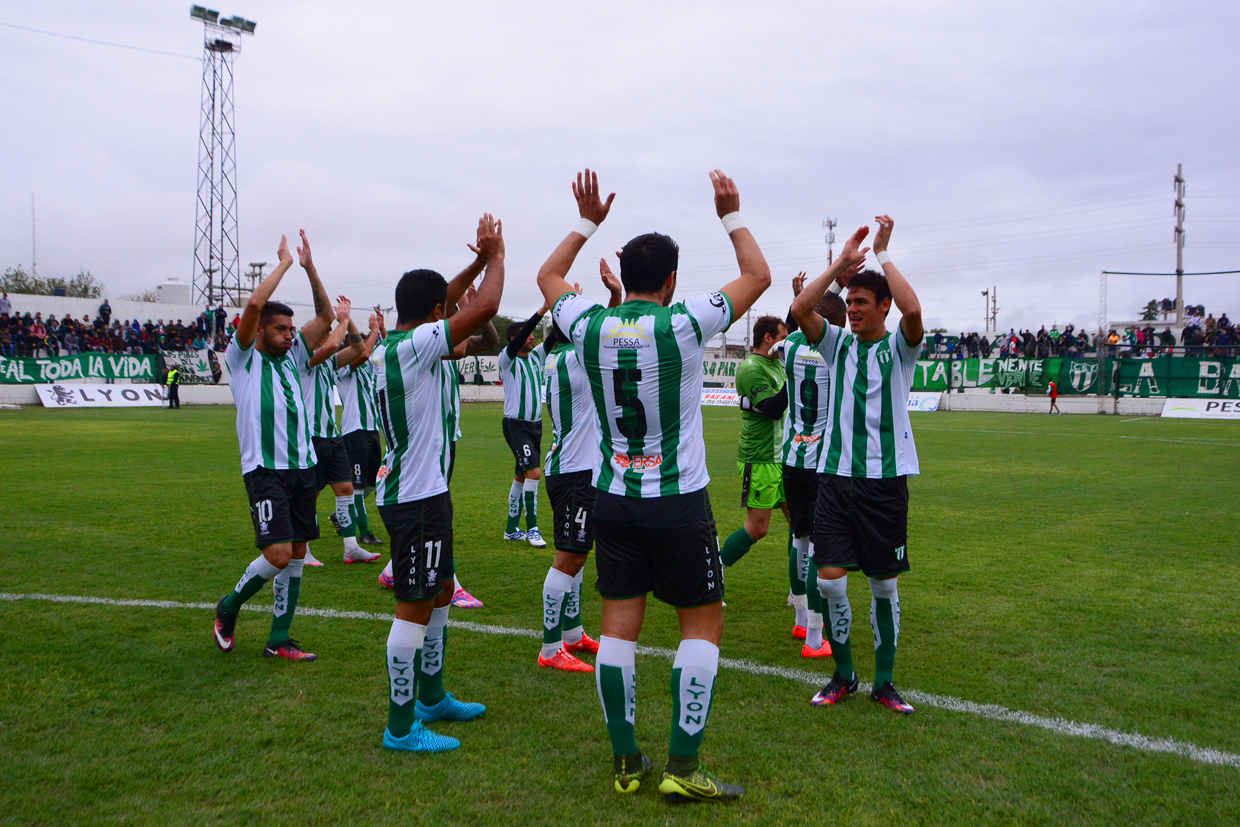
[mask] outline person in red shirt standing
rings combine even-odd
[[[1057,385],[1053,380],[1048,383],[1048,391],[1050,398],[1050,408],[1047,415],[1054,413],[1062,415],[1062,411],[1058,408],[1057,403],[1058,390]]]

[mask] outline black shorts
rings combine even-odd
[[[819,484],[817,471],[812,468],[797,468],[783,465],[783,479],[785,499],[787,506],[790,525],[794,537],[809,537],[812,531]]]
[[[456,455],[456,441],[454,438],[450,444],[450,462],[446,482],[451,485],[452,478],[454,471]]]
[[[352,470],[351,478],[356,491],[366,488],[375,488],[377,484],[377,473],[383,462],[380,438],[377,431],[355,430],[344,436],[348,457]]]
[[[315,479],[316,491],[320,491],[332,483],[350,482],[353,478],[348,450],[344,438],[339,436],[326,438],[314,437],[312,439],[317,459],[315,470]]]
[[[724,596],[722,566],[715,524],[707,491],[703,490],[695,493],[648,499],[628,498],[601,491],[596,493],[595,512],[597,589],[603,598],[616,600],[637,597],[653,591],[656,598],[675,607],[688,608],[719,602]]]
[[[259,467],[243,476],[256,536],[255,544],[260,548],[270,545],[294,541],[311,541],[319,538],[316,509],[315,469],[294,469],[276,470]]]
[[[505,417],[502,422],[502,426],[504,437],[516,460],[515,475],[523,475],[526,471],[540,467],[541,461],[542,420],[530,421]]]
[[[581,554],[588,554],[594,543],[594,507],[596,490],[592,484],[593,473],[587,470],[546,476],[546,489],[553,509],[554,529],[554,545],[555,549]]]
[[[812,535],[815,565],[861,570],[869,577],[890,577],[909,570],[907,542],[908,489],[906,477],[882,479],[853,478],[824,474],[820,478]]]
[[[453,558],[452,503],[449,491],[422,500],[394,505],[379,505],[378,510],[391,539],[390,548],[396,599],[403,602],[437,597],[445,587],[451,588],[454,569]]]

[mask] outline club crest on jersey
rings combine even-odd
[[[877,358],[879,363],[884,365],[890,363],[893,357],[891,351],[888,349],[882,349],[877,354]]]
[[[713,307],[722,308],[726,305],[726,300],[721,292],[715,292],[710,295],[710,302]]]
[[[639,349],[653,346],[653,338],[647,330],[645,322],[639,318],[631,320],[616,320],[610,330],[602,336],[602,346],[611,349]]]
[[[661,454],[647,456],[643,455],[627,455],[616,453],[613,458],[614,462],[621,467],[630,470],[642,471],[651,468],[656,468],[662,464],[663,458]]]

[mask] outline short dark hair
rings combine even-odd
[[[761,343],[767,335],[777,338],[780,327],[785,325],[785,321],[774,316],[763,316],[756,320],[753,326],[753,339],[755,345]]]
[[[447,282],[443,276],[435,271],[427,269],[416,269],[405,273],[398,283],[395,293],[395,300],[397,311],[397,323],[402,324],[425,319],[437,305],[446,304],[447,294]]]
[[[525,323],[520,321],[513,321],[508,326],[506,330],[506,339],[511,342],[521,330]]]
[[[850,293],[855,289],[865,289],[870,291],[874,296],[876,303],[880,303],[885,299],[891,299],[892,296],[888,281],[885,275],[871,269],[865,269],[854,275],[849,282],[848,289]]]
[[[268,301],[263,307],[260,313],[259,322],[260,326],[265,326],[270,323],[272,317],[279,315],[287,316],[291,318],[295,312],[286,304],[276,301]]]
[[[657,233],[647,233],[631,239],[622,249],[619,255],[621,269],[620,278],[626,292],[650,293],[661,289],[669,277],[678,267],[678,245],[668,236]]]
[[[818,314],[832,324],[842,327],[846,318],[847,305],[840,295],[828,291],[815,309]],[[838,318],[839,322],[834,321],[833,317]]]

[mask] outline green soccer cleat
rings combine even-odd
[[[614,786],[616,791],[622,794],[631,794],[637,792],[640,787],[642,781],[652,774],[654,769],[653,762],[643,754],[639,753],[635,756],[614,756]]]
[[[725,783],[717,779],[700,764],[689,776],[680,776],[664,771],[659,789],[672,802],[695,801],[733,801],[744,795],[745,789],[739,785]]]

